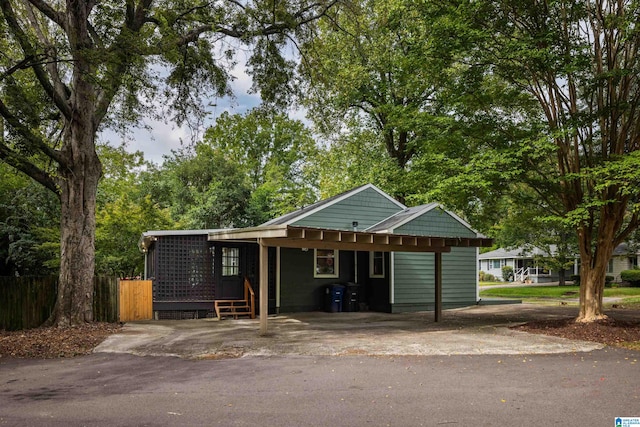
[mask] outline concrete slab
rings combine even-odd
[[[361,355],[379,356],[386,355],[468,355],[491,354],[542,354],[590,351],[604,347],[600,344],[514,331],[508,327],[534,319],[576,317],[578,308],[562,306],[553,307],[533,304],[479,306],[445,311],[441,322],[435,323],[431,312],[392,314],[367,312],[347,313],[324,313],[320,312],[270,316],[268,336],[259,336],[259,320],[219,320],[215,319],[133,322],[125,325],[122,332],[111,336],[95,349],[96,353],[126,353],[143,356],[172,356],[194,359],[214,359],[259,356],[293,355],[334,356]]]

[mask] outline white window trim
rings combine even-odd
[[[372,278],[384,278],[385,276],[385,267],[384,256],[384,252],[379,252],[382,253],[382,273],[380,274],[374,274],[374,254],[377,253],[372,251],[370,252],[369,263],[369,277]]]
[[[313,268],[314,274],[314,278],[339,278],[339,250],[333,248],[334,254],[334,274],[325,274],[317,273],[317,249],[314,249]]]
[[[223,247],[221,251],[222,255],[222,277],[232,277],[240,275],[240,248],[236,247]],[[230,264],[224,264],[228,261],[234,261]],[[225,254],[225,249],[230,253]]]

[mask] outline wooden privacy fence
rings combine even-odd
[[[39,326],[48,319],[53,309],[57,295],[58,277],[0,277],[0,330],[16,330],[34,328]],[[121,281],[115,277],[95,277],[94,282],[94,320],[104,322],[110,322],[152,319],[152,281]]]
[[[121,280],[119,288],[119,305],[120,311],[119,320],[123,322],[139,320],[149,320],[153,318],[152,299],[152,281],[138,280]]]
[[[56,299],[58,281],[57,277],[0,277],[0,329],[11,330],[16,330],[34,328],[42,324],[50,315]]]

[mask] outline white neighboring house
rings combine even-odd
[[[559,280],[558,272],[549,271],[538,265],[535,259],[538,256],[545,256],[548,254],[538,248],[527,249],[523,248],[508,249],[500,248],[493,251],[483,253],[479,255],[479,270],[492,275],[498,280],[505,280],[502,276],[502,266],[512,266],[514,274],[514,281],[519,282],[529,281],[532,283],[541,283],[557,281]],[[569,271],[566,276],[577,273]],[[577,263],[573,270],[577,272]]]
[[[607,271],[607,275],[614,276],[614,282],[620,282],[621,280],[620,274],[622,271],[637,268],[639,264],[640,250],[633,251],[627,243],[622,243],[615,248],[612,258],[609,262]]]
[[[546,252],[536,248],[531,249],[519,248],[508,250],[503,248],[499,249],[481,254],[479,254],[479,270],[494,276],[499,280],[505,280],[502,276],[502,267],[507,265],[512,267],[514,272],[514,281],[521,282],[541,283],[559,281],[558,272],[547,270],[537,264],[534,257],[542,255],[546,257]],[[629,247],[627,243],[622,243],[616,248],[607,268],[607,275],[613,276],[616,283],[621,281],[620,275],[621,271],[635,268],[639,265],[640,251],[634,253]],[[573,268],[565,272],[565,276],[568,280],[570,275],[579,274],[580,260],[577,256]]]

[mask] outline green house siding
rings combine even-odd
[[[339,251],[339,278],[314,278],[314,253],[312,249],[305,251],[298,249],[281,248],[280,256],[281,271],[280,276],[280,312],[298,312],[322,310],[324,306],[324,295],[327,284],[345,283],[353,280],[353,251]]]
[[[434,253],[394,253],[395,275],[393,312],[424,310],[434,310],[434,296],[435,298]],[[442,287],[443,291],[442,300],[444,308],[452,308],[465,306],[476,303],[476,272],[474,268],[476,260],[476,248],[452,248],[451,253],[444,253],[442,259],[443,274],[442,281]]]
[[[434,209],[409,222],[395,229],[394,232],[399,234],[422,235],[446,237],[464,237],[471,238],[476,237],[476,233],[461,223],[448,213],[440,208],[434,208]]]
[[[394,302],[392,311],[396,312],[434,309],[434,299],[435,285],[434,254],[395,253],[394,257],[395,263]],[[442,259],[442,286],[443,290],[442,301],[444,308],[450,308],[466,306],[476,302],[476,267],[477,263],[476,254],[476,248],[459,248],[453,247],[450,253],[444,253]],[[447,237],[476,237],[476,233],[457,220],[445,211],[438,207],[395,229],[394,233],[418,235],[425,235]]]
[[[353,221],[358,221],[358,230],[363,230],[402,210],[402,208],[372,188],[367,188],[345,199],[328,206],[317,212],[294,222],[292,225],[312,227],[318,227],[345,230],[351,230]]]
[[[395,277],[394,283],[395,297],[394,304],[427,304],[434,301],[434,255],[427,253],[396,253],[394,255],[394,261],[395,265],[394,269]]]

